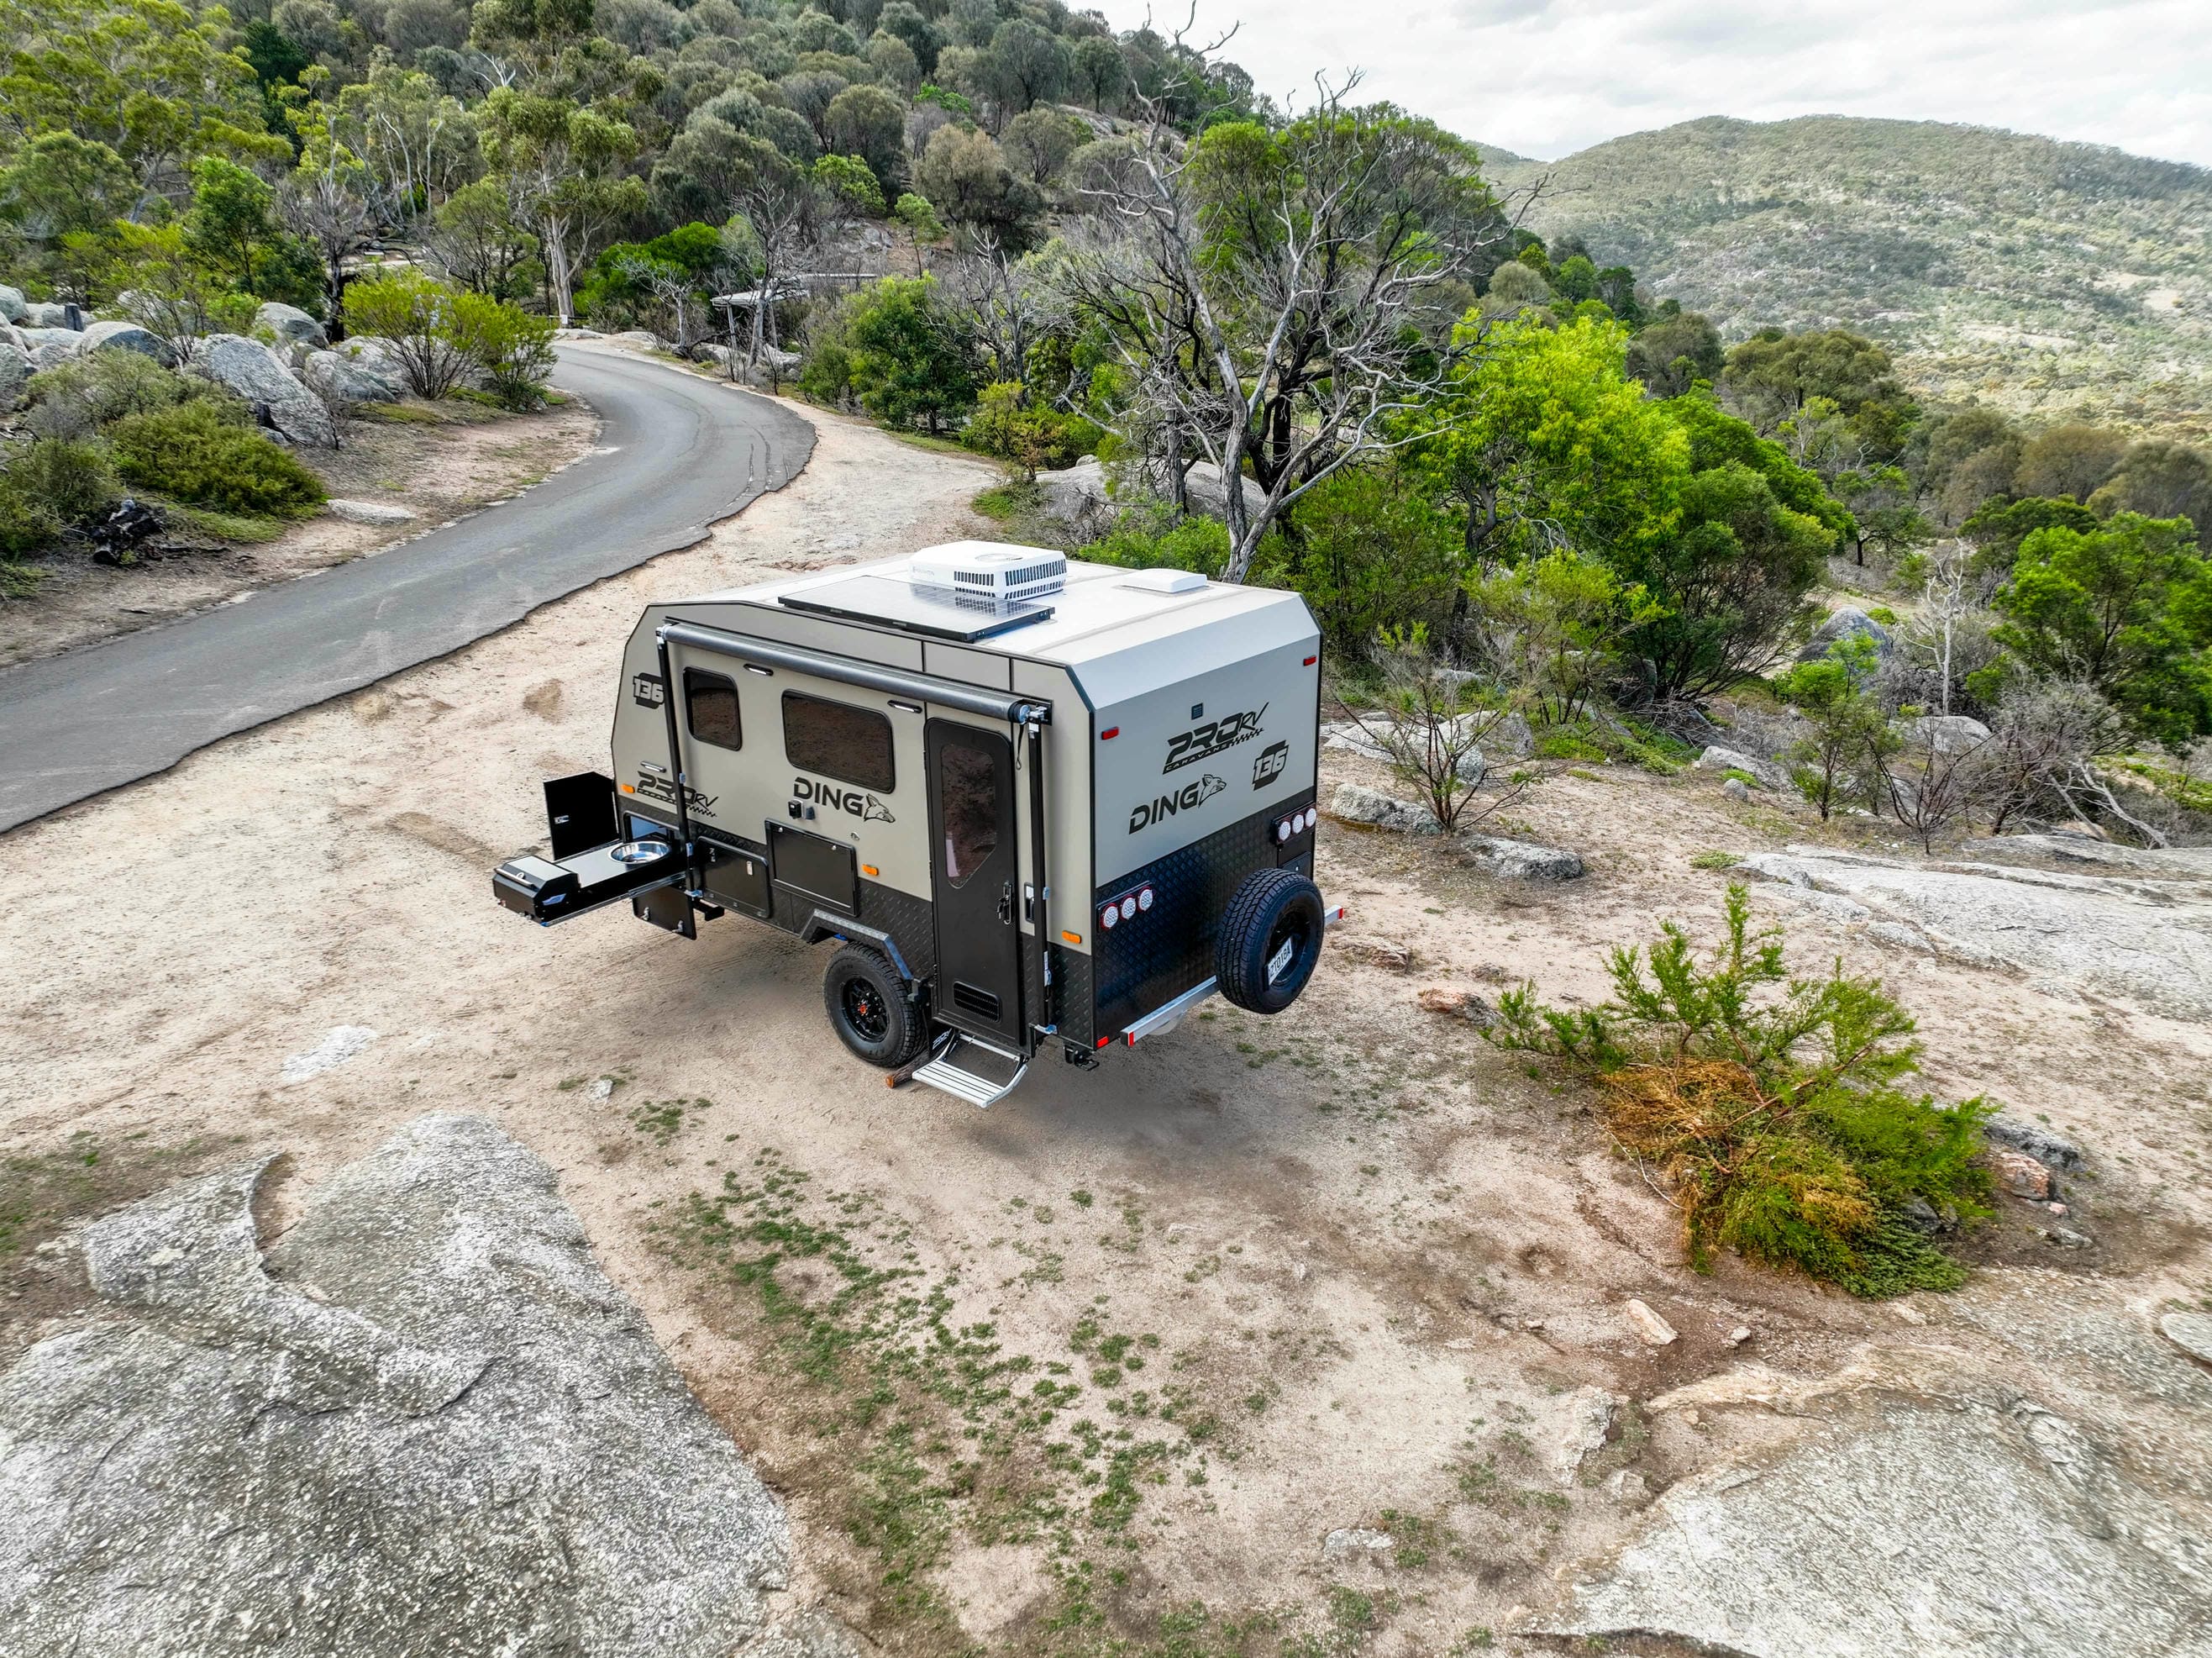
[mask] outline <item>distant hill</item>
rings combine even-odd
[[[2212,432],[2212,171],[2094,146],[1969,126],[1824,116],[1764,125],[1714,117],[1609,141],[1551,164],[1484,149],[1490,175],[1509,188],[1545,184],[1525,222],[1547,238],[1569,230],[1583,236],[1600,264],[1630,264],[1651,293],[1709,313],[1732,339],[1764,326],[1850,326],[1890,344],[1913,381],[1931,395],[1978,396],[2025,413],[2081,412],[2118,423]]]

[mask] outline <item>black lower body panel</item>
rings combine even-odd
[[[1279,802],[1097,889],[1091,908],[1095,1009],[1089,1042],[1110,1036],[1213,976],[1213,954],[1218,923],[1239,885],[1255,870],[1299,864],[1310,869],[1315,834],[1310,830],[1278,842],[1274,826],[1290,814],[1313,803],[1308,795]],[[1109,930],[1097,926],[1105,903],[1151,888],[1152,904]],[[1072,1014],[1062,999],[1062,1032],[1071,1033]]]

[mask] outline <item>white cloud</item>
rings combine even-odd
[[[1244,22],[1226,51],[1277,99],[1310,97],[1315,73],[1364,70],[1364,93],[1420,111],[1466,136],[1553,159],[1609,137],[1716,113],[1764,121],[1818,113],[1965,122],[2118,146],[2141,154],[2212,166],[2212,5],[2196,0],[1197,0],[1198,33]],[[1109,0],[1106,13],[1121,27],[1143,21],[1127,0]],[[1182,13],[1180,0],[1164,0],[1154,25]]]

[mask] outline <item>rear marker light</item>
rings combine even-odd
[[[1304,659],[1302,666],[1314,666],[1317,661],[1317,655],[1309,655]]]
[[[1100,733],[1101,741],[1110,740],[1119,735],[1121,728],[1117,726],[1108,728]]]
[[[620,785],[622,793],[633,795],[636,792],[634,785],[625,783]]]
[[[863,874],[871,877],[879,876],[880,871],[878,867],[864,864],[860,866]]]
[[[1080,936],[1073,932],[1063,930],[1061,936],[1064,942],[1071,944],[1080,945],[1083,941]]]
[[[1109,1034],[1097,1039],[1096,1046],[1102,1049],[1110,1044],[1113,1039]]]

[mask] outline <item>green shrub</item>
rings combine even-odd
[[[1701,966],[1685,930],[1670,922],[1647,953],[1632,947],[1611,953],[1614,998],[1596,1009],[1559,1010],[1538,1003],[1532,984],[1503,996],[1495,1040],[1505,1047],[1552,1053],[1595,1079],[1617,1142],[1674,1185],[1692,1265],[1706,1271],[1717,1247],[1774,1265],[1796,1268],[1869,1298],[1958,1285],[1966,1272],[1906,1219],[1917,1204],[1968,1222],[1985,1216],[1989,1184],[1976,1128],[1994,1107],[1979,1097],[1948,1108],[1899,1086],[1919,1069],[1914,1021],[1875,979],[1848,977],[1838,962],[1826,977],[1801,979],[1787,974],[1778,930],[1747,939],[1748,900],[1743,886],[1729,887],[1726,940]]]
[[[555,365],[554,323],[549,317],[528,313],[510,303],[465,291],[453,299],[450,327],[453,344],[484,377],[487,391],[501,407],[517,411],[538,408],[545,401],[545,381]]]
[[[8,470],[15,486],[42,503],[64,525],[82,525],[110,510],[121,497],[113,467],[100,447],[94,442],[39,437],[10,460]]]
[[[63,525],[48,503],[22,485],[11,469],[0,474],[0,592],[9,597],[24,597],[37,585],[37,573],[26,570],[19,561],[49,548],[62,532]]]
[[[1077,458],[1073,446],[1079,433],[1090,430],[1089,422],[1079,422],[1027,398],[1020,381],[998,381],[984,387],[961,437],[964,446],[1001,460],[1031,483],[1039,469],[1065,466]]]
[[[1228,560],[1231,545],[1226,527],[1218,520],[1195,515],[1177,518],[1171,507],[1157,505],[1127,511],[1107,536],[1081,550],[1084,559],[1138,569],[1169,568],[1195,571],[1211,577],[1217,575]]]
[[[131,416],[117,423],[109,435],[124,479],[188,503],[228,511],[276,515],[299,515],[322,503],[326,494],[318,475],[246,422],[242,411],[209,400],[197,400],[169,409]]]
[[[87,437],[125,417],[173,406],[192,399],[219,394],[210,381],[173,371],[136,351],[105,350],[81,357],[31,376],[25,387],[29,407],[26,423],[40,436],[72,439]]]

